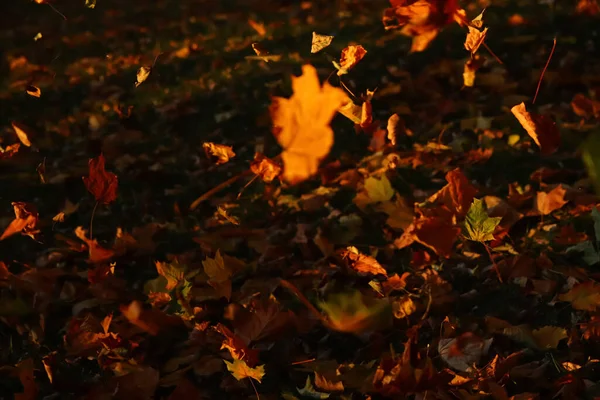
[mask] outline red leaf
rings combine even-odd
[[[105,160],[103,154],[99,156],[89,160],[89,177],[83,177],[84,183],[89,192],[93,194],[98,203],[108,204],[116,200],[117,196],[118,178],[114,173],[108,172],[105,169]]]

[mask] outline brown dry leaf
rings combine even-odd
[[[437,36],[441,28],[455,21],[462,25],[466,24],[465,15],[465,11],[459,8],[458,0],[390,0],[392,7],[385,10],[383,18],[383,23],[386,30],[401,28],[401,33],[406,36],[413,37],[411,52],[419,52],[425,50],[433,39]]]
[[[84,184],[89,192],[92,193],[98,203],[104,204],[108,204],[116,200],[117,196],[118,182],[118,178],[114,173],[105,171],[105,159],[102,153],[98,157],[90,159],[88,163],[89,169],[89,173],[88,177],[82,177]]]
[[[151,335],[157,335],[161,329],[171,329],[175,326],[180,325],[182,321],[179,317],[168,315],[158,310],[144,309],[143,304],[138,301],[134,301],[127,305],[121,305],[120,310],[123,315],[129,322]]]
[[[335,113],[347,97],[343,91],[326,83],[321,88],[316,69],[310,65],[303,65],[303,74],[299,77],[292,77],[292,86],[294,94],[289,99],[274,97],[270,108],[270,112],[273,123],[273,133],[283,149],[282,157],[284,166],[283,178],[290,184],[298,183],[307,179],[316,173],[320,162],[329,152],[334,140],[333,133],[329,124]]]
[[[225,263],[224,259],[221,255],[218,249],[214,258],[207,257],[202,263],[203,265],[204,271],[209,278],[208,284],[214,288],[218,296],[224,297],[228,300],[230,299],[232,291],[231,280],[232,272]]]
[[[588,281],[574,286],[573,288],[566,293],[562,294],[558,297],[560,301],[570,302],[572,307],[577,310],[596,311],[597,307],[600,306],[600,285],[592,281]]]
[[[387,137],[390,142],[392,146],[396,146],[398,138],[404,135],[410,136],[407,131],[403,120],[397,114],[393,114],[393,115],[389,117],[387,124]]]
[[[11,202],[15,214],[15,218],[8,226],[0,237],[0,241],[19,232],[24,235],[29,236],[36,241],[37,234],[40,232],[37,228],[39,215],[36,206],[30,203],[20,202]]]
[[[443,206],[454,214],[461,217],[465,215],[468,211],[474,198],[477,193],[477,189],[472,185],[460,169],[457,168],[448,172],[445,177],[448,184],[427,199],[427,203],[437,204]]]
[[[341,257],[346,261],[349,267],[360,274],[373,275],[383,275],[387,277],[387,271],[379,264],[375,258],[360,253],[358,249],[354,246],[350,246],[340,252]]]
[[[41,96],[41,92],[40,88],[32,85],[28,85],[26,89],[26,93],[33,97],[40,98]]]
[[[253,161],[250,166],[251,171],[256,175],[260,176],[260,177],[264,182],[269,183],[271,182],[280,175],[282,170],[281,166],[271,159],[267,157],[260,153],[256,153]]]
[[[535,209],[539,214],[544,215],[548,215],[552,213],[552,212],[561,208],[569,202],[565,198],[567,191],[561,184],[550,191],[546,193],[547,192],[537,192],[535,200]]]
[[[30,138],[32,134],[32,132],[30,128],[21,123],[14,121],[11,124],[17,136],[23,145],[27,147],[31,147],[31,143]]]
[[[363,59],[367,52],[361,45],[352,45],[343,49],[341,55],[339,66],[337,74],[340,76],[344,74],[347,74],[350,69],[354,67],[357,63]]]
[[[422,244],[435,252],[440,256],[445,257],[449,257],[452,251],[454,243],[460,233],[460,228],[454,226],[445,219],[428,217],[424,217],[416,220],[407,228],[401,237],[395,240],[394,244],[396,248],[401,249],[410,245],[415,242]]]
[[[465,372],[471,372],[476,370],[476,365],[480,360],[482,356],[486,354],[493,339],[484,340],[470,332],[466,332],[458,337],[450,339],[440,339],[438,346],[438,351],[442,359],[452,368],[458,371]]]
[[[546,116],[530,113],[526,110],[525,102],[519,104],[512,107],[511,111],[530,136],[540,148],[541,155],[549,155],[555,152],[559,147],[561,142],[560,133],[557,128],[555,122]]]
[[[467,35],[464,45],[466,50],[470,51],[472,54],[476,53],[479,48],[485,40],[488,29],[487,27],[482,31],[479,30],[471,26],[468,26],[469,32]]]
[[[203,148],[208,159],[215,159],[215,164],[220,165],[228,162],[231,158],[235,157],[235,153],[233,151],[231,146],[222,145],[209,142],[203,143]]]
[[[266,299],[253,298],[248,307],[231,307],[233,323],[235,330],[235,334],[247,344],[254,342],[277,337],[293,323],[294,314],[288,310],[283,310],[272,296]]]
[[[311,53],[316,53],[329,46],[334,38],[334,36],[322,35],[315,32],[313,32],[312,35]]]

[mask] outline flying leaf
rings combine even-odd
[[[235,153],[233,151],[231,146],[217,144],[210,142],[203,143],[203,148],[207,157],[216,159],[215,164],[220,165],[228,162],[231,158],[235,157]]]
[[[425,50],[433,39],[437,36],[441,28],[455,21],[462,25],[466,23],[464,10],[460,9],[457,0],[390,0],[392,6],[384,11],[383,23],[386,30],[402,28],[400,32],[406,36],[413,37],[411,52],[419,52]]]
[[[20,143],[14,143],[14,144],[7,146],[3,149],[0,145],[0,159],[6,159],[10,158],[16,154],[19,150],[21,145]]]
[[[227,367],[227,368],[237,380],[241,380],[245,378],[250,378],[255,380],[260,383],[265,373],[263,364],[254,368],[250,368],[244,360],[234,359],[233,363],[223,360]]]
[[[547,116],[530,113],[526,110],[525,102],[519,104],[512,107],[511,111],[529,135],[540,148],[541,154],[546,155],[554,153],[560,147],[560,133],[554,121],[553,121]]]
[[[354,333],[360,333],[375,329],[380,325],[390,320],[391,314],[391,309],[388,299],[378,299],[366,297],[359,291],[356,290],[349,293],[341,293],[332,295],[324,302],[319,303],[320,307],[326,314],[330,323],[331,328],[341,332]]]
[[[30,139],[31,133],[31,129],[20,123],[13,120],[12,125],[12,126],[17,136],[23,145],[27,147],[31,147],[31,143]]]
[[[15,218],[8,226],[0,237],[0,241],[19,232],[24,235],[29,236],[35,240],[37,235],[40,231],[37,227],[39,215],[36,206],[30,203],[20,202],[11,202],[15,214]]]
[[[395,191],[392,186],[386,175],[384,173],[381,178],[369,177],[365,180],[364,186],[362,191],[358,193],[353,202],[359,207],[362,208],[369,204],[385,202],[389,201],[393,198]]]
[[[329,152],[334,140],[333,133],[329,124],[335,113],[347,96],[343,91],[326,83],[321,87],[318,78],[316,69],[310,65],[303,65],[303,74],[299,77],[292,77],[293,96],[289,99],[274,97],[270,108],[270,112],[273,123],[273,133],[283,149],[282,157],[284,166],[283,179],[292,184],[303,181],[316,173],[320,162]]]
[[[152,67],[147,66],[143,66],[139,68],[137,72],[136,77],[135,87],[137,87],[147,80],[151,73],[152,69]]]
[[[91,9],[95,8],[96,4],[96,0],[85,0],[85,5],[86,7]]]
[[[31,96],[39,98],[41,96],[41,92],[40,88],[32,85],[28,85],[25,92]]]
[[[488,28],[486,28],[482,31],[480,31],[483,25],[483,17],[484,9],[477,17],[471,21],[471,25],[468,26],[469,31],[467,35],[466,40],[464,45],[466,50],[470,51],[473,56],[483,43],[485,39]]]
[[[260,153],[256,153],[253,161],[250,166],[251,171],[256,175],[260,177],[264,182],[269,183],[271,182],[280,175],[282,170],[281,166],[271,159],[265,156]]]
[[[342,52],[339,64],[339,68],[336,64],[336,68],[338,68],[338,76],[345,74],[359,62],[366,55],[367,51],[360,45],[352,45],[343,49]]]
[[[493,232],[496,228],[502,219],[501,217],[496,217],[490,218],[484,209],[484,202],[480,199],[474,199],[472,204],[465,218],[465,227],[468,234],[468,239],[479,242],[494,240]]]
[[[265,36],[267,32],[264,24],[253,20],[252,19],[248,19],[248,24],[261,36]]]
[[[311,53],[316,53],[329,46],[334,38],[334,36],[322,35],[315,32],[313,32],[312,35]]]
[[[87,189],[95,198],[98,203],[104,204],[108,204],[116,200],[117,196],[118,180],[117,176],[113,173],[105,171],[105,160],[103,154],[101,154],[97,157],[89,160],[89,177],[83,177],[83,181]]]

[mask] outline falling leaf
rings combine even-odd
[[[465,87],[473,87],[475,82],[477,70],[482,66],[482,62],[479,55],[475,55],[475,56],[469,59],[465,62],[463,74],[463,83]]]
[[[559,295],[559,300],[561,301],[570,302],[573,308],[577,310],[583,310],[592,312],[595,311],[600,304],[600,286],[594,282],[590,281],[582,283],[576,285],[566,293]]]
[[[259,44],[261,43],[252,43],[252,48],[255,52],[257,56],[249,56],[245,57],[246,59],[257,60],[261,60],[266,62],[273,61],[278,61],[281,59],[281,55],[272,55]]]
[[[281,166],[271,159],[265,156],[260,153],[256,153],[253,161],[250,166],[251,171],[256,175],[260,177],[264,182],[269,183],[271,182],[280,175],[282,170]]]
[[[158,274],[166,279],[167,283],[166,288],[168,291],[172,290],[181,284],[184,280],[184,268],[176,263],[168,263],[157,261],[155,263]]]
[[[410,296],[406,295],[398,298],[393,301],[392,306],[393,313],[395,318],[400,319],[406,318],[414,313],[417,309],[416,304]]]
[[[43,37],[41,33],[39,32],[34,36],[33,40],[34,38],[34,41],[38,41],[39,40]]]
[[[245,378],[250,378],[255,380],[260,383],[265,374],[264,365],[261,365],[254,368],[250,368],[244,360],[234,359],[233,363],[223,360],[227,367],[227,368],[237,380],[241,380]]]
[[[220,165],[228,162],[231,158],[235,157],[235,153],[233,151],[231,146],[222,145],[209,142],[203,143],[203,148],[207,157],[210,158],[216,158],[215,165]]]
[[[36,208],[33,204],[22,202],[11,202],[15,214],[15,218],[8,226],[0,237],[0,241],[19,232],[36,240],[37,235],[40,231],[37,228],[39,215]]]
[[[470,26],[468,27],[469,31],[464,45],[466,50],[470,51],[472,54],[476,53],[479,48],[485,40],[488,29],[486,27],[483,31],[479,31],[479,30]]]
[[[388,322],[391,315],[390,310],[390,305],[387,299],[381,299],[369,298],[363,295],[360,291],[355,290],[348,293],[339,293],[331,296],[324,302],[319,303],[322,310],[326,313],[331,328],[341,332],[352,333],[360,333],[377,328],[381,324]]]
[[[109,260],[115,255],[114,251],[100,247],[96,239],[90,240],[86,235],[86,231],[80,226],[75,229],[75,235],[81,240],[88,246],[89,260],[92,263],[101,263]]]
[[[3,148],[0,145],[0,159],[6,159],[10,158],[15,155],[19,150],[21,145],[20,143],[16,143]]]
[[[31,131],[29,128],[22,124],[15,121],[13,121],[12,124],[13,129],[14,129],[17,136],[23,145],[27,147],[31,147],[30,137],[31,135]]]
[[[561,184],[547,193],[543,192],[537,192],[535,200],[535,208],[537,212],[542,215],[548,215],[562,207],[569,202],[565,198],[567,191]]]
[[[393,114],[393,115],[389,117],[387,124],[387,137],[390,142],[392,146],[396,146],[397,141],[402,135],[406,134],[406,128],[403,121],[397,114]]]
[[[360,124],[362,116],[362,106],[357,105],[348,97],[346,97],[342,104],[337,111],[343,115],[351,121],[356,124]]]
[[[425,50],[433,39],[437,36],[441,28],[455,21],[462,25],[466,23],[464,10],[460,9],[457,0],[418,0],[414,1],[400,0],[390,0],[392,7],[384,10],[383,23],[386,30],[402,28],[400,32],[406,36],[413,37],[411,52],[419,52]]]
[[[338,76],[345,74],[347,74],[350,69],[354,67],[357,63],[363,59],[367,52],[361,45],[352,45],[343,49],[342,52],[339,64],[338,72]]]
[[[41,97],[41,92],[40,88],[32,85],[28,85],[26,88],[26,92],[31,96],[39,98]]]
[[[87,8],[94,9],[96,5],[96,0],[85,0],[85,5]]]
[[[496,217],[490,218],[484,209],[483,200],[479,199],[474,199],[472,204],[465,218],[465,227],[468,234],[468,239],[479,242],[494,240],[493,234],[496,228],[502,219],[501,217]]]
[[[266,34],[266,29],[264,24],[262,23],[257,22],[251,19],[248,19],[248,24],[261,36],[265,36]]]
[[[108,204],[116,200],[117,196],[118,180],[117,176],[113,173],[105,171],[105,159],[102,153],[97,157],[89,160],[89,173],[88,177],[83,177],[83,182],[87,189],[95,198],[98,203],[104,204]]]
[[[152,67],[147,66],[143,66],[138,69],[136,76],[136,80],[135,85],[136,89],[140,85],[145,81],[147,80],[151,73],[152,69]]]
[[[316,69],[309,65],[303,65],[303,74],[299,77],[292,77],[293,96],[289,99],[274,97],[270,108],[270,112],[273,123],[273,133],[283,149],[282,157],[284,166],[283,176],[286,181],[292,184],[301,182],[315,174],[321,160],[329,153],[334,140],[333,133],[329,124],[335,113],[346,97],[343,91],[326,83],[321,87],[318,78]]]
[[[334,38],[334,36],[322,35],[315,32],[312,33],[312,38],[311,53],[316,53],[329,46]]]
[[[560,147],[560,134],[556,125],[550,118],[546,116],[529,113],[526,109],[525,103],[523,102],[515,106],[510,110],[530,136],[540,148],[541,155],[549,155],[555,152]]]

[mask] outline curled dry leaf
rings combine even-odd
[[[343,49],[341,55],[338,71],[338,76],[345,74],[347,74],[350,69],[354,67],[357,63],[363,59],[367,52],[361,45],[352,45]]]
[[[16,154],[19,151],[20,147],[20,143],[16,143],[3,148],[0,145],[0,159],[6,159],[10,158]]]
[[[334,140],[333,132],[329,125],[331,120],[346,97],[343,91],[326,83],[321,87],[318,78],[316,69],[310,65],[303,65],[303,74],[299,77],[292,77],[292,86],[294,94],[289,99],[274,97],[270,108],[270,112],[273,123],[273,133],[283,149],[282,156],[284,166],[283,179],[292,184],[306,180],[317,172],[320,161],[329,153]]]
[[[281,166],[271,159],[267,157],[260,153],[256,153],[253,161],[250,166],[251,171],[256,175],[260,176],[260,177],[264,182],[269,183],[271,182],[280,175],[282,170]]]
[[[41,96],[41,92],[40,88],[37,87],[32,85],[28,85],[30,86],[27,86],[26,91],[27,94],[33,97],[39,98]]]
[[[313,31],[312,36],[311,53],[316,53],[320,51],[329,46],[334,38],[334,36],[324,35],[318,34],[314,32]]]
[[[228,162],[231,158],[235,157],[235,153],[233,151],[231,146],[222,145],[209,142],[203,143],[203,148],[207,157],[210,159],[216,159],[215,162],[216,165],[220,165]]]
[[[526,109],[525,103],[521,102],[510,110],[530,136],[540,148],[541,154],[546,155],[554,153],[560,147],[560,133],[557,128],[555,122],[546,116],[529,113]]]
[[[87,189],[95,198],[98,203],[104,204],[108,204],[116,200],[117,196],[118,180],[117,176],[113,173],[105,171],[105,159],[102,153],[97,157],[89,160],[89,173],[88,177],[83,177],[83,181]]]
[[[488,28],[487,27],[482,31],[479,30],[469,25],[469,32],[467,35],[466,40],[464,45],[466,50],[470,51],[472,54],[476,53],[479,48],[483,43],[485,39],[487,32]]]
[[[29,236],[35,240],[38,233],[40,232],[37,228],[39,215],[35,206],[31,203],[19,202],[11,202],[14,209],[15,218],[5,230],[0,239],[2,240],[17,233],[20,233],[24,235]]]

